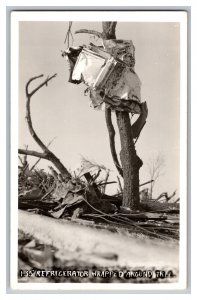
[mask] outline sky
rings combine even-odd
[[[85,84],[75,85],[68,82],[68,70],[65,58],[61,57],[61,50],[66,50],[67,46],[64,42],[69,22],[42,22],[38,21],[32,22],[22,21],[19,27],[19,148],[23,148],[28,144],[28,149],[41,151],[39,147],[28,132],[25,116],[25,85],[30,78],[42,74],[46,76],[58,73],[57,77],[50,81],[47,87],[44,87],[35,94],[31,101],[31,112],[33,125],[36,132],[46,145],[55,137],[50,148],[60,159],[68,169],[74,170],[79,166],[81,157],[85,157],[105,166],[111,170],[111,179],[116,179],[117,173],[112,160],[109,145],[108,133],[106,128],[104,112],[90,109],[88,96],[84,96]],[[143,160],[143,165],[140,171],[140,184],[150,179],[148,172],[147,165],[152,157],[162,153],[165,159],[165,164],[162,174],[155,185],[153,196],[157,196],[163,192],[171,193],[175,190],[179,191],[179,172],[180,104],[180,57],[179,24],[171,22],[118,22],[116,30],[116,38],[132,40],[136,50],[136,61],[135,70],[142,82],[141,92],[143,101],[147,101],[149,113],[146,124],[136,144],[137,155]],[[86,34],[73,34],[77,30],[83,28],[102,31],[101,22],[73,22],[72,31],[74,38],[73,46],[87,45],[91,42],[99,44],[100,40]],[[114,114],[113,121],[116,132],[116,146],[118,155],[120,151],[119,135]],[[42,160],[38,165],[42,168],[47,168],[50,162]],[[109,193],[115,193],[118,186],[114,185],[107,189]],[[39,84],[44,79],[38,79],[32,86],[32,88]],[[28,162],[32,163],[38,159],[30,157]]]

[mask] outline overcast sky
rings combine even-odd
[[[58,76],[49,83],[48,87],[44,87],[32,97],[32,119],[35,130],[45,144],[57,137],[50,148],[61,160],[67,168],[74,169],[79,165],[81,155],[102,164],[112,170],[112,177],[116,178],[117,173],[112,160],[109,146],[108,133],[106,128],[104,112],[96,111],[89,107],[89,101],[88,96],[84,97],[85,84],[75,85],[67,82],[68,78],[68,71],[65,59],[61,57],[61,51],[66,49],[64,41],[69,22],[20,22],[19,45],[19,147],[23,149],[26,144],[30,150],[40,150],[28,131],[25,119],[25,85],[29,78],[42,74],[47,76],[58,72]],[[150,157],[159,153],[163,154],[165,158],[165,166],[163,174],[158,181],[155,187],[155,196],[166,191],[170,193],[179,188],[179,98],[180,78],[179,27],[179,23],[129,23],[119,22],[117,26],[116,37],[122,39],[132,39],[136,49],[136,63],[135,70],[142,82],[142,101],[147,101],[149,112],[148,119],[136,145],[136,149],[144,164],[140,171],[140,182],[148,181],[147,164]],[[83,28],[101,31],[101,23],[91,22],[73,22],[72,31]],[[87,44],[91,42],[99,43],[98,39],[91,38],[85,34],[74,35],[74,46]],[[116,135],[117,153],[120,149],[118,132],[116,129]],[[41,160],[40,167],[46,167],[49,163]],[[32,163],[36,158],[30,158]],[[41,79],[34,83],[39,84]],[[114,126],[116,122],[114,117]]]

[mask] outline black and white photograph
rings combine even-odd
[[[133,290],[180,290],[186,288],[187,234],[187,174],[186,170],[187,150],[187,11],[160,12],[66,11],[62,12],[13,12],[11,19],[11,180],[12,187],[11,196],[11,250],[11,274],[12,286],[19,289],[102,290],[118,289]]]

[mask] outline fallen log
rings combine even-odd
[[[33,214],[28,212],[19,210],[19,218],[18,227],[25,233],[30,235],[48,245],[52,245],[61,251],[62,259],[66,259],[67,253],[71,251],[84,262],[88,261],[103,267],[117,266],[122,267],[152,267],[161,268],[165,266],[170,268],[174,267],[177,268],[179,259],[179,247],[177,242],[173,241],[163,241],[159,239],[151,239],[147,237],[136,237],[135,235],[127,237],[122,235],[110,232],[106,230],[99,230],[74,223],[70,221],[53,219],[45,216]],[[114,260],[110,258],[114,256]]]
[[[141,201],[140,204],[140,210],[143,211],[143,210],[148,212],[152,212],[165,213],[163,212],[170,213],[179,213],[179,209],[180,209],[179,203],[166,203],[156,202],[153,200],[148,200],[144,201]]]

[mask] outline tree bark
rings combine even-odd
[[[128,207],[132,209],[137,209],[139,205],[139,170],[143,163],[142,163],[141,159],[137,156],[135,148],[130,120],[129,113],[125,112],[117,112],[116,114],[117,118],[117,122],[120,136],[121,146],[121,151],[120,156],[122,165],[123,173],[124,184],[123,193],[123,199],[122,206]],[[116,27],[116,22],[102,22],[103,28],[103,39],[115,39],[116,37],[115,31]]]
[[[123,195],[123,201],[122,206],[128,207],[132,209],[137,209],[139,205],[139,170],[142,165],[141,159],[137,156],[134,143],[133,141],[132,132],[129,115],[127,112],[117,112],[116,114],[117,118],[117,122],[120,136],[121,145],[121,149],[120,156],[122,165],[124,182]]]

